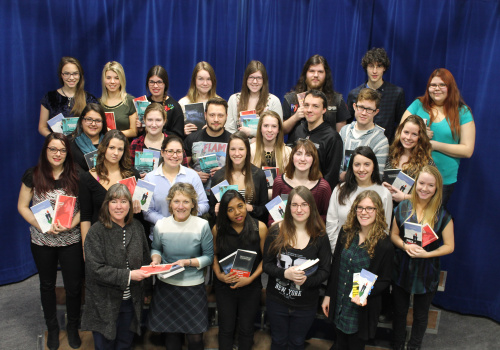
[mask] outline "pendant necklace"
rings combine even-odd
[[[61,91],[63,94],[68,100],[68,108],[70,107],[73,100],[74,96],[72,97],[68,97],[65,93],[62,87],[61,90]]]

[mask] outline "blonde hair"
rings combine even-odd
[[[120,97],[124,104],[127,105],[126,81],[124,70],[122,65],[115,61],[110,61],[103,66],[101,81],[102,85],[102,95],[100,100],[103,104],[107,104],[108,99],[109,97],[107,89],[105,85],[105,79],[107,71],[111,71],[117,74],[120,84]]]
[[[442,177],[439,171],[435,166],[427,165],[422,168],[417,177],[415,181],[415,189],[412,191],[410,200],[412,204],[412,208],[410,216],[413,216],[416,212],[416,205],[418,201],[418,194],[416,189],[418,182],[420,176],[424,173],[429,174],[435,178],[436,182],[436,190],[434,194],[424,209],[421,225],[429,224],[433,228],[438,219],[438,212],[441,206],[442,202],[442,194],[443,184]]]
[[[198,91],[196,87],[196,80],[198,72],[203,70],[209,73],[212,84],[212,86],[208,94],[209,99],[217,96],[216,93],[216,88],[217,82],[215,73],[213,68],[208,62],[202,61],[198,62],[193,70],[191,80],[190,86],[186,96],[191,103],[194,103],[198,101],[199,95]]]
[[[177,193],[181,194],[191,199],[193,206],[191,210],[190,214],[197,217],[198,211],[198,194],[192,184],[179,182],[174,184],[169,191],[166,199],[168,204],[169,212],[173,215],[171,206],[171,202]]]
[[[257,126],[255,154],[252,163],[256,166],[260,168],[267,165],[263,153],[264,149],[263,145],[262,126],[264,117],[270,117],[275,118],[278,122],[279,131],[275,141],[274,148],[274,154],[276,162],[276,165],[279,169],[281,174],[284,171],[287,161],[284,157],[284,153],[285,149],[284,139],[283,124],[278,114],[274,111],[268,110],[263,113],[259,118],[258,126]]]

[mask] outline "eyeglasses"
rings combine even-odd
[[[254,81],[261,82],[263,81],[263,77],[257,77],[249,76],[248,78],[248,82],[252,82]]]
[[[60,149],[53,147],[47,147],[47,148],[51,154],[57,154],[59,152],[63,155],[67,153],[67,150],[65,149]]]
[[[297,204],[299,203],[293,203],[290,205],[292,209],[297,210],[299,208],[303,209],[307,209],[309,208],[309,204],[307,203]]]
[[[356,106],[357,110],[361,113],[365,112],[370,115],[374,113],[376,110],[377,109],[372,109],[367,107],[361,106],[360,106],[356,104]]]
[[[377,209],[374,207],[363,207],[357,206],[356,209],[357,213],[363,213],[361,212],[366,211],[366,213],[371,214]]]
[[[170,149],[168,150],[162,150],[169,156],[173,156],[174,154],[178,156],[180,156],[184,153],[183,152],[182,150],[174,150]]]
[[[97,125],[98,125],[102,124],[102,120],[100,119],[94,119],[90,117],[86,117],[82,119],[84,120],[86,124],[91,125],[94,123]]]
[[[162,81],[155,81],[151,80],[147,82],[149,83],[148,84],[151,86],[157,85],[159,86],[163,86],[164,84],[164,82]]]
[[[72,72],[74,73],[67,72],[63,72],[62,75],[65,78],[74,77],[76,78],[80,76],[80,73],[78,72]]]
[[[448,86],[444,83],[441,83],[437,84],[433,83],[429,85],[429,88],[435,89],[439,88],[440,89],[446,88]]]

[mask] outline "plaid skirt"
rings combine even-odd
[[[204,284],[193,286],[177,286],[168,284],[161,281],[157,280],[150,307],[147,323],[148,328],[154,332],[175,332],[191,334],[197,334],[202,333],[208,330],[208,305],[206,292]]]

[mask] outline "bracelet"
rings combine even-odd
[[[191,259],[189,259],[189,265],[188,265],[190,268],[191,264]]]

